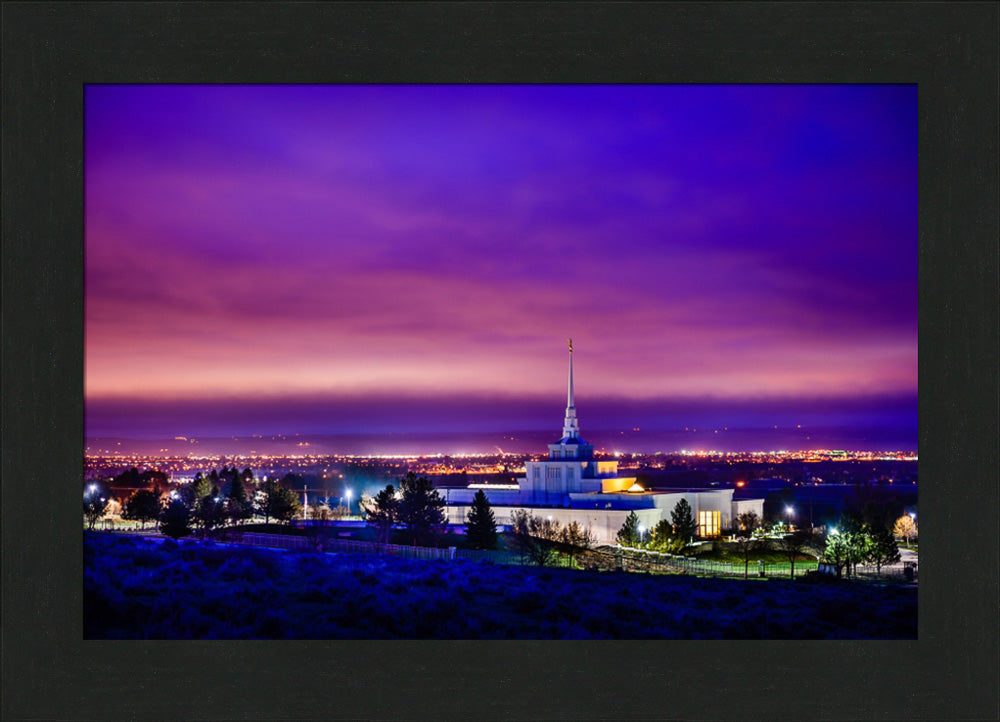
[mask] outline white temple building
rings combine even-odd
[[[449,524],[464,524],[474,495],[482,488],[492,507],[498,524],[509,524],[514,511],[522,509],[565,525],[573,521],[590,528],[599,543],[613,543],[628,514],[633,510],[646,530],[652,530],[661,519],[670,519],[670,513],[683,497],[691,506],[699,537],[718,537],[721,529],[729,528],[738,514],[751,510],[762,516],[764,499],[733,500],[733,489],[677,489],[647,492],[636,483],[636,478],[619,476],[617,460],[594,460],[594,447],[581,438],[574,400],[573,349],[570,339],[567,403],[561,439],[549,445],[549,460],[525,462],[525,475],[513,484],[470,484],[467,488],[441,490],[446,499],[446,511]]]

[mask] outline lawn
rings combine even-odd
[[[570,639],[596,638],[817,639],[916,638],[917,592],[915,588],[838,583],[814,584],[777,579],[749,581],[494,565],[461,561],[420,561],[370,555],[322,554],[85,533],[84,542],[84,624],[86,638],[272,638],[327,639],[333,638]]]

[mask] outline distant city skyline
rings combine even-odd
[[[487,431],[559,428],[565,399],[566,337],[573,337],[581,429],[786,426],[905,427],[917,430],[917,95],[916,85],[800,86],[258,86],[92,85],[85,92],[85,395],[87,435],[130,436]]]

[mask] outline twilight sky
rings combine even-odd
[[[582,429],[626,427],[682,428],[692,422],[751,426],[795,422],[917,426],[917,86],[128,86],[88,85],[85,97],[85,385],[88,435],[223,435],[261,433],[560,428],[565,397],[566,336],[574,339],[578,413]]]

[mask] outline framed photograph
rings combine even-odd
[[[4,708],[10,719],[68,719],[737,718],[749,699],[769,717],[949,719],[996,715],[996,621],[981,612],[996,608],[995,549],[967,534],[997,510],[996,327],[996,81],[996,8],[984,5],[778,5],[194,4],[5,6],[4,81]],[[218,690],[195,692],[210,672]]]

